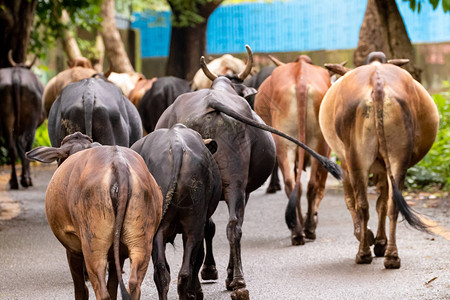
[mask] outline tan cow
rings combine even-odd
[[[330,151],[319,129],[318,118],[319,109],[322,99],[330,85],[330,77],[327,70],[312,64],[311,60],[308,56],[302,55],[294,63],[281,64],[273,70],[272,74],[262,83],[256,96],[254,106],[256,112],[267,124],[292,136],[305,143],[323,156],[329,156]],[[310,156],[302,149],[284,139],[273,135],[276,144],[277,158],[284,180],[286,194],[289,200],[286,212],[286,222],[292,233],[291,238],[293,246],[305,244],[304,237],[315,239],[315,230],[318,220],[318,207],[324,195],[325,182],[327,177],[327,171],[319,165],[317,160],[310,160]],[[301,173],[311,162],[311,174],[307,192],[308,208],[305,223],[301,211],[300,199],[302,190],[300,181]]]
[[[46,147],[38,147],[28,153],[28,158],[48,163],[57,160],[62,163],[55,172],[47,188],[45,204],[48,222],[55,236],[65,247],[75,289],[75,299],[88,299],[89,293],[84,281],[83,262],[84,262],[97,299],[116,299],[118,282],[124,299],[140,299],[140,288],[148,266],[152,250],[152,241],[160,222],[162,213],[162,194],[141,156],[134,151],[121,146],[102,146],[97,143],[92,144],[92,140],[87,136],[77,132],[65,138],[60,148]],[[130,257],[130,272],[128,292],[124,287],[121,270],[126,257]],[[106,270],[109,265],[109,279],[105,282]]]
[[[226,54],[218,58],[214,59],[207,64],[208,69],[215,74],[220,75],[229,75],[238,74],[242,72],[246,69],[246,63],[240,59],[236,58],[229,54]],[[211,88],[212,81],[206,76],[201,68],[195,73],[191,86],[192,90],[198,90],[207,88]]]
[[[107,72],[107,74],[105,74],[109,81],[110,81],[117,85],[122,91],[124,95],[128,97],[130,93],[135,87],[137,83],[146,78],[143,74],[135,72],[123,73]]]
[[[81,57],[68,62],[69,69],[64,70],[51,79],[49,81],[45,87],[43,94],[43,103],[47,116],[49,115],[49,112],[53,103],[61,92],[68,84],[90,77],[96,73],[89,61],[85,57]]]
[[[151,79],[145,79],[143,78],[138,81],[134,87],[129,93],[127,97],[136,107],[139,107],[140,102],[143,96],[146,92],[152,88],[153,84],[157,79],[158,78],[154,77]]]
[[[384,264],[386,268],[400,268],[400,262],[396,242],[396,227],[399,210],[411,226],[426,231],[426,227],[421,221],[418,215],[412,212],[401,193],[407,170],[423,158],[434,142],[438,128],[439,118],[437,109],[432,99],[425,89],[406,71],[392,64],[386,64],[386,59],[383,53],[377,52],[369,56],[368,64],[349,71],[345,70],[346,74],[335,82],[325,96],[320,109],[319,120],[325,139],[341,161],[344,172],[344,183],[345,201],[353,219],[355,235],[360,243],[355,263],[362,264],[372,263],[372,256],[370,246],[375,244],[374,251],[376,256],[385,256]],[[367,187],[370,174],[373,174],[373,179],[380,193],[377,203],[378,227],[376,238],[367,226],[369,215],[369,206],[367,198]],[[386,214],[389,218],[389,240],[385,233]]]

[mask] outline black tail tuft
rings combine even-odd
[[[401,192],[398,188],[396,184],[392,181],[393,197],[394,201],[397,207],[401,213],[408,223],[408,224],[418,230],[426,233],[431,234],[429,230],[429,226],[428,226],[422,222],[417,212],[411,209],[405,200]]]
[[[323,156],[321,156],[319,160],[325,169],[338,180],[342,180],[342,176],[343,174],[341,167],[329,159]]]
[[[122,279],[120,282],[120,288],[122,296],[122,299],[125,300],[131,300],[131,297],[128,292]],[[118,272],[121,272],[121,270],[118,270]]]
[[[289,197],[288,205],[287,205],[285,213],[285,221],[289,229],[294,229],[297,225],[297,207],[298,203],[297,199],[298,199],[299,188],[299,183],[296,183],[296,184]]]

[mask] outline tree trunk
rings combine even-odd
[[[198,4],[199,15],[204,18],[204,22],[188,27],[178,27],[172,26],[170,46],[170,51],[167,66],[167,74],[188,80],[192,80],[195,74],[200,67],[200,57],[206,53],[206,36],[207,24],[209,17],[212,13],[222,2],[222,0],[218,0],[220,1],[208,2],[202,5]],[[168,1],[172,8],[172,12],[175,18],[176,19],[180,12],[175,10],[173,5]]]
[[[77,42],[72,33],[67,29],[61,29],[60,36],[61,34],[63,47],[69,61],[73,61],[76,58],[82,57],[82,54],[80,50]],[[62,24],[68,24],[69,20],[69,16],[66,10],[62,10],[62,15],[60,20]]]
[[[416,67],[414,49],[409,38],[404,24],[395,0],[368,0],[366,11],[360,31],[358,45],[353,57],[355,66],[359,66],[363,64],[366,57],[371,51],[381,51],[385,53],[388,59],[399,58],[406,58],[410,60],[410,63],[404,66],[416,80],[420,81],[420,76],[421,70]]]
[[[0,48],[0,68],[11,67],[8,58],[8,53],[11,48],[13,53],[13,58],[16,63],[25,63],[30,36],[30,32],[37,4],[37,0],[5,0],[0,2],[2,6],[0,9],[0,45],[3,45]]]
[[[104,0],[101,9],[101,15],[103,19],[101,33],[105,47],[105,52],[109,59],[110,65],[110,70],[119,73],[123,73],[134,72],[134,68],[130,62],[115,22],[115,13],[114,0]]]

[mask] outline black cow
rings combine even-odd
[[[127,99],[116,85],[103,78],[90,77],[71,84],[65,87],[51,108],[48,120],[48,127],[49,135],[52,146],[58,147],[65,136],[73,133],[79,131],[91,137],[95,141],[105,145],[117,145],[129,147],[136,141],[142,137],[142,126],[138,111],[131,102]]]
[[[171,76],[158,78],[153,84],[150,90],[147,91],[142,98],[138,108],[139,113],[141,117],[143,126],[146,132],[150,133],[154,130],[158,120],[166,108],[172,104],[178,96],[191,90],[189,81],[179,78]]]
[[[154,264],[154,278],[158,291],[160,299],[167,299],[170,280],[170,271],[165,256],[165,246],[167,242],[173,242],[177,233],[181,233],[183,237],[184,249],[183,262],[178,277],[178,292],[180,299],[204,299],[198,275],[204,256],[203,240],[205,225],[212,234],[208,236],[207,242],[211,243],[214,229],[208,228],[215,225],[207,220],[209,219],[217,207],[221,194],[221,180],[219,170],[211,153],[215,152],[217,148],[215,141],[203,141],[199,133],[181,124],[176,124],[170,129],[160,129],[153,132],[136,142],[131,148],[139,153],[143,158],[162,191],[165,201],[163,210],[164,216],[154,240],[154,246],[152,255]]]
[[[205,89],[182,95],[163,113],[155,129],[172,127],[175,123],[182,123],[200,133],[204,139],[214,139],[218,145],[218,150],[214,155],[221,174],[223,194],[229,208],[229,221],[227,227],[227,235],[230,245],[230,256],[227,273],[226,288],[233,291],[231,295],[233,299],[250,299],[242,271],[240,243],[245,206],[248,200],[250,193],[262,185],[271,173],[275,162],[275,145],[271,134],[265,130],[281,135],[295,142],[300,146],[304,148],[313,156],[321,161],[327,169],[333,172],[335,176],[340,177],[340,169],[329,160],[319,155],[303,144],[264,124],[262,120],[251,108],[245,99],[241,97],[255,91],[242,84],[232,83],[228,78],[215,76],[208,70],[202,56],[201,62],[203,70],[213,82],[211,89]],[[214,267],[206,265],[211,262],[206,259],[204,269],[210,269]],[[209,250],[207,244],[207,255]],[[248,63],[252,63],[251,58]]]
[[[9,183],[11,189],[18,189],[19,187],[16,174],[15,163],[19,155],[22,163],[22,170],[20,183],[24,187],[32,186],[32,182],[30,172],[29,160],[25,158],[25,152],[31,150],[34,140],[36,129],[43,119],[43,112],[41,99],[44,87],[33,72],[29,70],[34,62],[29,65],[14,63],[10,50],[9,55],[10,64],[14,67],[0,69],[0,134],[4,139],[5,147],[7,148],[11,166],[11,177]]]

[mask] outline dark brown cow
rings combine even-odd
[[[170,272],[165,254],[165,247],[167,242],[173,242],[177,233],[181,233],[183,237],[183,261],[178,276],[178,293],[180,299],[204,299],[198,275],[204,256],[203,237],[206,228],[207,243],[211,243],[213,236],[209,227],[215,225],[207,221],[215,211],[221,196],[221,181],[219,169],[212,155],[217,149],[217,144],[212,140],[204,141],[198,132],[188,128],[182,124],[176,124],[170,129],[160,129],[153,132],[136,142],[131,149],[135,150],[143,157],[151,173],[161,188],[165,201],[164,205],[165,211],[163,219],[154,240],[154,247],[152,255],[154,266],[154,278],[160,299],[167,299],[170,280]]]
[[[162,213],[162,197],[161,192],[141,156],[134,151],[124,147],[92,145],[92,139],[78,132],[65,138],[60,148],[40,147],[28,152],[28,158],[47,163],[57,160],[62,163],[55,172],[47,188],[45,204],[47,217],[50,227],[57,238],[65,247],[75,289],[75,299],[89,299],[89,293],[84,281],[83,262],[84,262],[97,299],[117,299],[117,285],[120,283],[123,299],[140,299],[140,288],[148,266],[152,249],[152,241],[158,227]],[[130,257],[130,273],[128,293],[122,279],[122,267],[126,257]],[[106,270],[109,265],[109,282],[105,282]]]
[[[46,114],[48,116],[52,105],[58,96],[64,88],[69,84],[90,77],[96,73],[89,61],[85,57],[81,57],[74,60],[68,62],[69,69],[63,71],[59,73],[54,77],[50,79],[45,87],[44,92],[42,98],[43,103]]]
[[[310,57],[302,55],[295,62],[279,65],[261,85],[255,99],[255,110],[266,123],[292,136],[305,143],[323,156],[329,156],[330,151],[321,133],[318,122],[318,114],[322,99],[330,85],[330,77],[327,71],[320,67],[312,65]],[[301,148],[278,136],[274,135],[277,151],[277,159],[284,179],[285,191],[289,201],[286,211],[286,222],[292,233],[291,238],[293,245],[303,245],[305,236],[311,239],[315,239],[315,231],[318,221],[318,209],[324,193],[327,171],[321,167],[317,160],[311,160],[309,155]],[[305,222],[303,219],[300,202],[302,190],[300,180],[302,170],[311,163],[311,173],[307,192],[308,208]]]
[[[9,183],[11,189],[18,189],[19,185],[17,179],[15,164],[17,159],[21,158],[22,170],[20,183],[24,187],[32,186],[29,161],[25,157],[25,152],[31,150],[34,140],[36,129],[44,118],[41,100],[43,90],[43,86],[34,73],[29,70],[34,62],[29,65],[15,63],[12,58],[12,54],[10,50],[9,58],[12,68],[0,68],[0,136],[4,138],[5,146],[8,151],[11,167],[11,177]]]
[[[299,142],[264,124],[260,117],[251,108],[247,101],[243,97],[256,91],[238,83],[234,83],[226,77],[219,77],[208,70],[202,56],[201,62],[203,70],[213,82],[211,88],[183,94],[164,112],[156,125],[156,129],[172,127],[175,123],[181,123],[199,132],[204,139],[212,138],[218,143],[218,149],[214,156],[221,174],[223,197],[229,206],[229,219],[227,227],[227,235],[230,245],[230,255],[227,271],[226,288],[233,291],[231,295],[233,299],[250,299],[244,278],[242,268],[240,240],[241,240],[245,206],[251,193],[263,184],[272,171],[275,160],[275,146],[272,136],[266,130],[283,135],[305,148],[331,170],[339,178],[339,172],[336,165]],[[252,62],[251,49],[249,55],[249,61],[246,70],[250,72]],[[204,269],[212,269],[212,266],[204,265]],[[206,265],[211,262],[205,260]],[[207,253],[211,250],[207,248]]]
[[[439,118],[437,109],[432,99],[425,89],[406,71],[392,64],[386,64],[386,59],[383,53],[375,53],[370,56],[369,64],[349,71],[329,89],[323,100],[319,115],[320,126],[327,142],[342,162],[344,170],[344,183],[345,201],[353,219],[355,235],[360,242],[359,250],[356,256],[356,263],[361,264],[371,263],[372,259],[370,246],[375,244],[375,256],[385,256],[384,264],[386,268],[400,268],[400,262],[396,242],[396,227],[399,210],[410,225],[426,231],[426,227],[419,218],[409,207],[401,193],[407,170],[423,158],[433,144],[438,128]],[[367,227],[369,216],[369,206],[367,198],[367,186],[371,172],[380,194],[377,201],[378,227],[376,239]],[[386,214],[390,221],[389,239],[387,239],[385,230]]]

